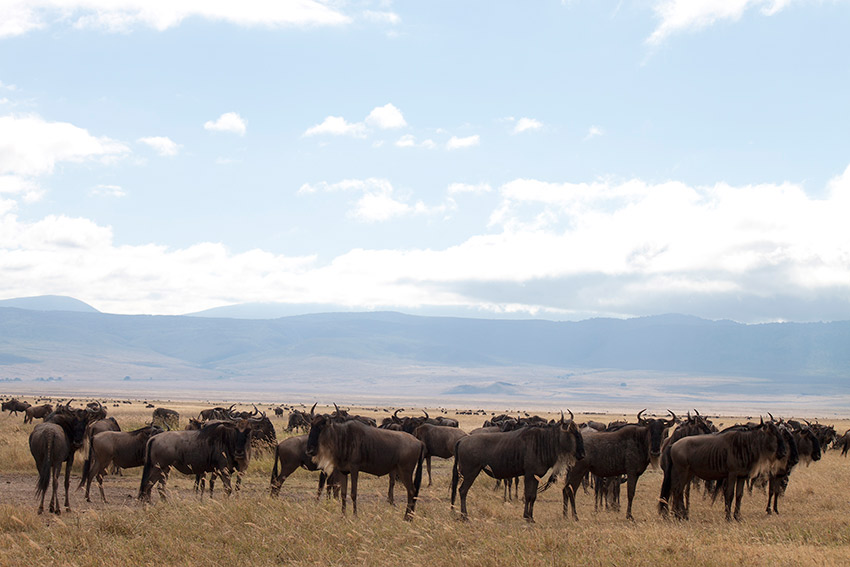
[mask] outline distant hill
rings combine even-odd
[[[63,311],[97,313],[99,311],[93,307],[81,301],[71,297],[51,295],[38,296],[0,300],[0,307],[9,307],[32,310],[43,311]]]
[[[256,320],[183,316],[132,316],[96,312],[46,311],[0,307],[0,379],[22,378],[21,385],[31,385],[39,378],[62,377],[61,388],[149,391],[180,390],[188,396],[209,396],[211,392],[266,392],[329,401],[343,393],[372,400],[435,399],[461,395],[463,400],[524,400],[635,403],[657,399],[660,406],[680,400],[691,407],[707,400],[738,400],[744,403],[781,399],[790,404],[832,404],[827,407],[850,406],[850,322],[745,325],[727,321],[710,321],[678,314],[630,319],[593,319],[577,322],[426,317],[389,312],[315,314]]]

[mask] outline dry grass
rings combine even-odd
[[[435,458],[434,485],[423,489],[414,522],[402,522],[403,505],[393,508],[384,502],[387,479],[362,475],[358,517],[341,516],[338,501],[314,500],[317,474],[298,470],[284,485],[279,499],[267,496],[272,461],[267,455],[254,460],[239,497],[198,500],[191,492],[191,480],[174,473],[168,484],[174,497],[168,502],[142,507],[132,497],[138,486],[138,471],[127,471],[124,477],[106,479],[111,504],[85,503],[81,493],[72,494],[73,512],[57,517],[35,515],[35,469],[25,441],[32,427],[6,415],[0,416],[0,565],[237,565],[494,565],[631,565],[723,565],[774,566],[841,565],[850,563],[850,500],[845,489],[850,483],[850,461],[830,451],[821,462],[795,470],[786,497],[780,501],[781,517],[764,515],[766,496],[759,492],[745,496],[742,523],[725,523],[721,506],[695,497],[689,522],[661,521],[654,510],[662,475],[648,470],[638,484],[633,523],[625,520],[624,513],[594,512],[592,495],[578,494],[579,524],[561,517],[560,491],[554,489],[541,495],[535,508],[536,525],[525,524],[520,502],[503,503],[490,478],[480,477],[469,494],[470,522],[460,522],[449,506],[450,463]],[[136,405],[110,409],[126,429],[142,425],[151,412]],[[196,414],[200,404],[169,404],[186,416]],[[480,425],[481,417],[463,417],[462,426],[467,430]],[[280,417],[273,420],[280,435],[285,423]]]

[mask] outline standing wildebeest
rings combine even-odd
[[[103,487],[103,475],[110,463],[116,468],[130,468],[142,466],[144,462],[144,453],[146,444],[150,437],[164,431],[159,426],[149,425],[130,432],[112,431],[102,431],[93,436],[89,443],[89,453],[84,463],[81,480],[77,490],[86,484],[85,497],[86,501],[90,502],[90,487],[93,479],[97,479],[98,485],[103,502],[107,502]]]
[[[309,431],[317,402],[312,407],[309,413],[304,411],[293,409],[289,416],[286,431],[289,432],[299,429],[303,429],[305,432]]]
[[[800,456],[797,440],[803,438],[784,426],[780,426],[780,431],[788,447],[787,454],[782,458],[777,460],[775,467],[768,474],[768,498],[766,512],[771,515],[771,498],[773,501],[773,512],[778,515],[778,498],[784,495],[790,478],[790,473],[800,460]],[[820,459],[819,443],[812,432],[807,432],[817,445],[816,457],[813,451],[814,447],[806,438],[807,450],[810,454],[808,461]]]
[[[837,450],[837,449],[841,449],[841,455],[845,457],[847,456],[848,450],[850,450],[850,429],[841,436],[836,439],[833,448]]]
[[[224,421],[213,421],[206,424],[199,430],[167,431],[150,438],[145,448],[145,458],[139,492],[139,499],[149,501],[152,486],[157,483],[160,496],[166,498],[165,487],[169,471],[172,466],[184,474],[199,476],[211,471],[221,477],[228,495],[232,492],[230,477],[232,470],[243,471],[247,469],[250,457],[251,423],[247,419],[236,422]]]
[[[199,414],[199,421],[220,420],[224,420],[230,418],[230,413],[236,404],[232,404],[229,408],[217,407],[202,410]]]
[[[69,402],[65,405],[60,405],[41,423],[35,426],[29,437],[29,445],[39,473],[36,494],[40,499],[38,514],[43,512],[45,495],[50,482],[51,474],[53,478],[53,488],[49,508],[50,512],[60,514],[58,486],[62,463],[66,462],[65,483],[65,508],[70,511],[69,494],[70,474],[76,450],[82,446],[89,414],[86,409],[72,409]]]
[[[632,506],[637,482],[652,460],[660,458],[661,446],[666,430],[674,425],[676,418],[674,413],[668,411],[672,416],[670,420],[641,417],[645,409],[637,414],[638,425],[626,425],[612,431],[597,432],[588,427],[584,437],[585,458],[577,463],[568,471],[567,480],[563,489],[564,515],[568,515],[569,508],[571,504],[574,519],[578,520],[575,504],[575,496],[576,490],[588,472],[599,477],[614,477],[627,474],[627,519],[633,519]]]
[[[277,496],[285,480],[299,467],[309,471],[316,471],[320,468],[307,453],[307,447],[308,433],[288,438],[280,442],[277,446],[271,479],[270,496]],[[324,471],[320,471],[319,484],[316,497],[320,497],[326,481],[330,490],[330,486],[339,486],[338,472],[331,479]]]
[[[179,429],[179,423],[180,417],[179,412],[167,408],[157,407],[152,414],[152,424],[166,430],[175,430]]]
[[[307,455],[313,457],[318,466],[329,475],[338,472],[342,474],[341,485],[342,511],[346,509],[348,475],[351,475],[351,495],[353,511],[357,513],[357,490],[359,473],[363,472],[377,476],[390,475],[390,496],[397,476],[407,489],[408,500],[404,516],[405,521],[411,519],[421,483],[425,447],[423,443],[408,433],[382,429],[369,426],[357,420],[338,422],[329,416],[321,415],[314,417],[308,437]]]
[[[463,478],[460,486],[461,514],[464,519],[468,518],[466,502],[467,493],[481,471],[496,479],[509,479],[523,475],[525,482],[525,502],[523,516],[528,522],[533,522],[533,508],[538,490],[539,479],[556,466],[566,466],[568,461],[574,459],[580,462],[586,455],[582,436],[572,419],[565,421],[562,413],[561,420],[550,425],[535,427],[525,427],[514,431],[501,433],[484,433],[462,437],[456,444],[452,478],[451,504],[453,509],[458,489],[458,481]]]
[[[53,412],[53,407],[50,403],[37,406],[31,406],[25,409],[24,423],[31,423],[34,418],[38,418],[43,419]]]
[[[428,486],[432,486],[431,467],[431,457],[435,456],[443,458],[452,458],[454,451],[454,447],[459,439],[468,435],[457,427],[436,425],[425,423],[416,428],[413,433],[414,436],[425,444],[426,450],[425,456],[428,475]]]
[[[734,519],[740,520],[740,506],[745,481],[773,468],[787,453],[787,445],[775,424],[763,422],[759,425],[734,427],[715,434],[684,437],[670,447],[670,460],[664,470],[661,498],[672,503],[671,508],[678,518],[688,519],[688,512],[684,507],[683,495],[685,486],[696,476],[705,480],[725,481],[725,500],[726,520],[732,520],[731,506],[734,495],[735,499]]]
[[[14,414],[17,416],[18,412],[25,412],[32,405],[27,402],[22,402],[14,398],[10,400],[2,403],[0,407],[2,407],[2,411],[10,411],[10,416]]]

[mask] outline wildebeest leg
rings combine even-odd
[[[575,491],[576,489],[582,481],[583,477],[579,477],[571,482],[569,477],[562,491],[563,501],[563,513],[564,517],[568,517],[569,507],[572,506],[574,520],[578,522],[578,517],[576,509],[575,498]]]
[[[431,467],[431,456],[429,455],[424,459],[426,459],[426,463],[428,475],[428,484],[429,488],[432,484]]]
[[[319,500],[324,487],[328,479],[328,475],[324,471],[320,471],[320,474],[318,483],[318,487],[316,497],[317,500]],[[330,498],[330,490],[328,496]]]
[[[684,508],[685,510],[689,510],[690,500],[690,496],[691,482],[689,482],[685,485],[684,490]]]
[[[743,476],[737,479],[736,488],[736,494],[735,507],[734,518],[736,521],[740,521],[740,510],[744,487],[745,481],[746,480]]]
[[[58,495],[59,479],[61,472],[62,463],[61,461],[53,466],[52,477],[52,494],[49,508],[49,512],[57,514],[60,514],[59,498]]]
[[[530,523],[534,523],[533,514],[533,509],[536,498],[538,485],[538,481],[533,473],[529,472],[525,474],[524,493],[524,510],[523,517]]]
[[[461,516],[464,520],[468,519],[467,505],[466,500],[468,492],[480,472],[481,469],[475,469],[469,473],[471,474],[464,475],[460,486],[458,490],[460,496],[461,506]]]
[[[342,511],[345,515],[346,507],[347,494],[348,482],[348,474],[341,474],[340,485],[340,495],[342,503]]]
[[[387,501],[390,505],[394,506],[394,488],[397,476],[395,472],[391,472],[388,476],[389,476],[389,485],[387,497]],[[352,486],[352,493],[353,491],[353,484]]]
[[[638,475],[633,473],[629,473],[627,483],[627,498],[628,498],[626,518],[633,520],[632,509],[633,500],[635,492]]]
[[[357,516],[357,489],[359,473],[358,469],[353,469],[350,474],[351,476],[351,490],[352,510],[354,515]]]
[[[737,477],[733,474],[729,474],[724,487],[724,495],[726,519],[727,521],[731,521],[732,502],[737,482]]]
[[[71,469],[73,465],[74,457],[74,453],[72,448],[71,451],[71,455],[66,462],[65,477],[64,483],[65,493],[65,500],[64,504],[66,511],[70,511],[69,493],[70,479]],[[56,513],[59,514],[58,507],[58,500],[57,502],[57,509]]]

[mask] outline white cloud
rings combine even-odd
[[[473,135],[467,137],[459,138],[455,136],[451,137],[446,146],[448,150],[462,149],[477,146],[480,144],[480,135]]]
[[[723,20],[738,21],[747,10],[755,8],[761,8],[762,13],[769,16],[779,12],[796,0],[656,0],[654,9],[660,22],[646,42],[653,45],[659,45],[671,35],[686,31],[702,29]]]
[[[333,135],[337,136],[346,135],[361,138],[365,137],[366,133],[365,127],[363,123],[348,123],[343,117],[331,116],[327,116],[321,124],[310,127],[305,131],[304,136],[327,135]]]
[[[544,126],[541,122],[535,119],[523,117],[518,120],[513,130],[513,133],[516,134],[529,131],[533,131],[541,129]]]
[[[393,25],[397,25],[401,23],[401,18],[397,13],[386,11],[374,11],[368,10],[363,13],[364,19],[376,23]]]
[[[144,137],[139,139],[139,142],[146,144],[157,152],[160,156],[172,157],[178,155],[181,146],[177,144],[168,137]]]
[[[90,195],[95,196],[99,196],[119,198],[127,195],[123,188],[117,185],[110,185],[102,184],[96,186],[90,191]]]
[[[227,132],[242,135],[246,134],[246,124],[239,114],[235,112],[226,112],[214,121],[208,121],[204,123],[205,130],[214,131]]]
[[[428,149],[432,149],[436,147],[436,143],[430,139],[426,139],[421,142],[417,142],[416,137],[410,134],[406,134],[399,138],[394,144],[398,147],[405,148],[420,147]]]
[[[447,192],[451,195],[453,194],[466,193],[478,194],[491,192],[492,190],[491,186],[486,183],[473,184],[453,183],[448,186]]]
[[[377,107],[370,112],[364,121],[367,125],[381,129],[396,129],[406,126],[407,124],[400,110],[393,105],[389,103],[381,107]]]
[[[434,207],[430,207],[419,201],[411,203],[407,195],[399,195],[388,180],[380,178],[369,178],[365,179],[349,179],[334,183],[321,182],[317,184],[305,184],[300,187],[298,193],[302,195],[318,193],[349,192],[355,192],[360,194],[348,212],[348,216],[356,220],[369,223],[386,221],[395,218],[415,214],[421,214],[428,215],[442,213],[449,209],[452,204],[446,204]]]
[[[107,0],[5,0],[0,7],[0,38],[20,35],[58,23],[70,22],[74,27],[101,29],[112,32],[125,32],[141,26],[161,31],[180,25],[185,19],[198,18],[215,22],[224,22],[245,27],[279,28],[284,27],[337,26],[349,23],[352,19],[323,2],[311,0],[290,0],[274,2],[259,0],[244,0],[240,2],[212,2],[203,0]]]
[[[604,135],[604,130],[597,126],[591,126],[589,129],[587,134],[584,139],[587,140]]]

